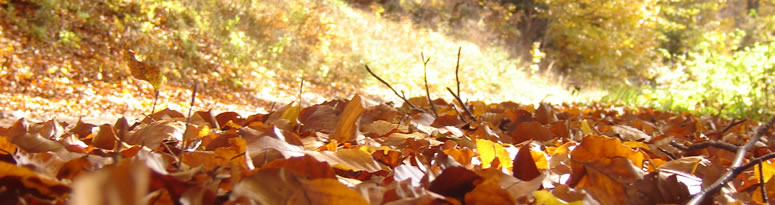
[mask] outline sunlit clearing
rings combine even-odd
[[[422,28],[405,19],[398,22],[381,18],[375,15],[340,4],[328,16],[334,18],[332,35],[349,42],[349,52],[361,55],[361,64],[370,66],[375,73],[391,84],[400,92],[405,92],[407,97],[425,96],[423,77],[423,65],[421,59],[421,51],[430,61],[427,68],[429,88],[433,98],[452,99],[446,88],[456,89],[455,71],[458,47],[462,48],[459,73],[462,96],[468,100],[479,100],[488,102],[513,101],[523,103],[533,103],[541,101],[556,103],[572,101],[582,101],[599,98],[605,93],[589,90],[575,95],[564,84],[564,80],[555,76],[553,81],[547,81],[548,77],[528,74],[531,62],[521,62],[513,58],[499,45],[480,46],[469,41],[452,39],[442,33]],[[385,86],[369,76],[361,81],[364,85],[362,92],[377,95],[393,101],[401,100]],[[486,35],[473,33],[469,36],[483,36]]]

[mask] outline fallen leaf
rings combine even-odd
[[[308,155],[305,155],[301,157],[293,157],[288,159],[280,160],[276,160],[269,163],[264,166],[266,168],[284,168],[294,172],[297,175],[301,177],[305,177],[310,179],[325,178],[335,179],[336,177],[334,171],[328,163],[319,161],[313,157]]]
[[[56,180],[37,173],[27,168],[1,161],[0,162],[0,187],[3,191],[0,194],[0,201],[5,201],[18,199],[18,197],[27,195],[43,199],[55,199],[62,200],[69,196],[71,191],[71,187]]]
[[[442,173],[433,180],[430,185],[429,190],[438,194],[449,197],[463,199],[466,193],[471,191],[475,188],[477,181],[483,179],[475,173],[465,168],[461,167],[451,167],[442,171]]]
[[[360,194],[344,185],[335,179],[319,178],[320,179],[302,180],[301,189],[296,190],[289,200],[289,204],[304,204],[337,205],[351,204],[354,205],[367,205],[368,203]]]
[[[358,120],[364,111],[365,109],[362,101],[359,95],[355,95],[348,103],[340,117],[337,123],[336,129],[329,139],[336,140],[340,142],[350,142],[356,139],[356,137],[358,134]]]
[[[488,140],[482,139],[476,139],[476,145],[479,156],[482,163],[482,168],[486,168],[490,167],[492,162],[497,158],[500,163],[498,167],[499,169],[503,168],[508,170],[513,168],[512,160],[508,152],[504,149],[502,145],[493,142]]]
[[[513,161],[514,166],[513,169],[513,175],[520,180],[529,181],[541,175],[541,174],[536,165],[536,162],[534,161],[528,144],[519,149],[519,151]]]
[[[509,192],[501,188],[499,181],[497,177],[492,177],[487,179],[486,179],[481,183],[477,185],[471,192],[466,193],[464,198],[465,204],[490,204],[494,205],[499,204],[507,205],[516,204],[515,199],[511,196]]]
[[[104,124],[104,125],[99,126],[99,130],[96,135],[92,138],[92,145],[98,148],[106,149],[111,150],[115,148],[118,142],[118,138],[112,126],[108,124]]]
[[[74,180],[73,185],[73,192],[70,204],[87,205],[110,204],[125,205],[145,204],[149,202],[142,200],[147,193],[150,181],[150,170],[141,162],[136,160],[128,159],[121,161],[116,167],[105,168],[95,172],[82,175]]]
[[[160,146],[163,140],[170,139],[178,141],[182,141],[186,123],[175,120],[158,120],[160,121],[155,121],[129,133],[127,138],[122,141],[131,145],[142,145],[154,149]]]

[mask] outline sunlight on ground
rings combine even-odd
[[[499,45],[480,46],[468,41],[453,39],[438,32],[419,28],[408,20],[397,22],[384,19],[372,14],[345,6],[340,6],[331,14],[335,20],[335,36],[351,41],[352,53],[363,54],[362,63],[370,66],[375,73],[393,85],[399,92],[404,91],[408,97],[425,95],[423,76],[423,65],[420,59],[420,52],[431,59],[428,65],[428,81],[432,96],[452,99],[451,95],[445,90],[447,86],[455,90],[455,69],[458,47],[462,48],[460,63],[460,83],[462,95],[465,99],[489,102],[512,101],[522,103],[534,103],[542,101],[556,103],[594,100],[604,96],[605,92],[588,89],[574,96],[564,85],[565,80],[550,81],[546,76],[526,74],[527,64],[511,58]],[[394,101],[400,99],[383,85],[369,77],[362,92],[382,96]],[[471,33],[471,36],[483,36],[487,34]]]

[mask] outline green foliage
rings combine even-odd
[[[642,75],[646,68],[652,65],[658,43],[654,29],[658,20],[658,8],[656,0],[617,1],[597,0],[587,0],[583,1],[569,0],[539,0],[546,5],[546,9],[540,11],[543,17],[550,20],[545,43],[549,61],[553,61],[566,72],[583,79],[602,79],[626,81],[622,76],[630,76],[637,77]]]
[[[739,42],[745,32],[739,31],[732,35],[714,32],[705,33],[703,42],[698,45],[697,51],[690,52],[684,64],[679,64],[674,68],[662,68],[663,72],[657,80],[657,86],[650,88],[629,89],[625,88],[616,89],[608,95],[606,100],[635,105],[647,105],[667,110],[684,111],[690,111],[732,117],[743,117],[764,120],[773,112],[775,98],[772,94],[775,90],[770,84],[775,81],[775,41],[767,44],[756,44],[752,47],[743,49],[730,55],[720,55],[713,49],[721,42],[729,40],[734,43]]]

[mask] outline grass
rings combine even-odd
[[[6,24],[19,25],[26,36],[41,42],[56,42],[52,52],[67,56],[64,65],[81,64],[87,66],[75,67],[68,75],[76,80],[103,80],[109,82],[127,79],[129,75],[118,61],[103,62],[96,59],[114,59],[118,54],[113,51],[129,48],[137,51],[144,61],[160,67],[172,84],[184,87],[194,80],[205,86],[206,92],[221,92],[229,90],[243,90],[263,94],[266,89],[292,89],[302,79],[318,86],[339,88],[339,93],[332,97],[346,97],[354,92],[398,100],[366,72],[363,66],[368,64],[382,77],[409,96],[425,96],[420,52],[431,58],[428,69],[431,96],[452,99],[444,88],[456,86],[454,72],[457,48],[462,47],[460,72],[463,97],[469,100],[532,102],[542,101],[562,102],[587,98],[570,94],[561,77],[554,77],[549,82],[544,76],[531,73],[528,68],[536,62],[521,62],[511,57],[503,46],[475,44],[488,36],[484,28],[472,28],[468,39],[455,37],[417,25],[410,19],[384,19],[366,10],[355,9],[345,2],[335,0],[245,1],[118,0],[84,1],[77,0],[68,2],[52,1],[35,2],[29,8],[38,15],[25,15],[25,11],[3,10]],[[82,56],[84,50],[95,53],[94,56]],[[33,70],[45,70],[45,67],[33,67]],[[52,54],[52,59],[61,57]]]

